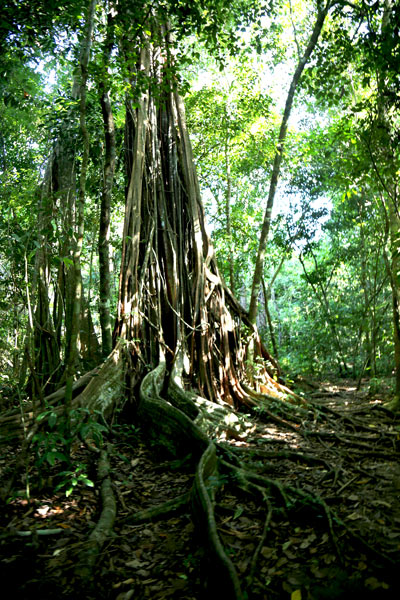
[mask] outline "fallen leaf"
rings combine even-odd
[[[300,589],[296,589],[298,590],[293,591],[291,595],[291,600],[302,600],[301,590]]]
[[[137,575],[138,575],[142,577],[148,577],[150,573],[150,571],[143,569],[139,569],[136,571]]]
[[[362,518],[362,515],[360,513],[354,512],[347,516],[348,521],[349,520],[353,520],[351,521],[357,520]]]
[[[117,589],[123,585],[127,585],[133,583],[134,583],[135,580],[131,578],[128,579],[121,582],[115,583],[117,584],[113,584],[113,588],[116,589]]]
[[[132,589],[126,592],[122,592],[117,596],[116,600],[130,600],[132,597],[134,593],[134,590]]]
[[[137,559],[134,559],[130,561],[126,563],[125,562],[126,567],[133,568],[137,569],[143,566],[143,562],[142,562]]]
[[[261,549],[261,553],[263,557],[267,559],[272,557],[274,553],[274,548],[264,547]]]
[[[282,557],[277,561],[276,566],[278,568],[288,563],[288,560],[284,557]]]
[[[287,550],[291,545],[292,542],[289,540],[285,542],[282,546],[283,551]]]
[[[375,590],[381,588],[385,589],[389,589],[389,585],[384,582],[382,582],[378,581],[375,577],[371,577],[365,580],[365,586],[373,590]]]
[[[303,577],[302,579],[300,572],[299,574],[295,574],[291,575],[288,577],[288,581],[293,587],[297,587],[301,585],[302,585],[303,581]]]
[[[326,554],[322,557],[325,563],[326,564],[328,565],[336,561],[336,557],[334,555],[330,554]]]
[[[290,594],[292,593],[292,588],[288,583],[284,582],[283,581],[282,586],[283,590]]]

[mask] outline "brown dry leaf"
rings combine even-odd
[[[303,581],[303,580],[300,573],[298,574],[293,574],[288,577],[288,582],[294,587],[298,587],[302,585]]]
[[[273,548],[267,547],[264,546],[261,550],[261,553],[263,557],[267,559],[271,558],[274,554],[274,552],[275,552]]]
[[[170,580],[169,583],[173,588],[173,590],[177,590],[182,589],[187,586],[188,581],[184,578],[180,578],[178,579]]]
[[[126,592],[122,592],[117,596],[116,600],[130,600],[132,597],[134,593],[134,590],[132,589]]]
[[[351,521],[357,520],[362,518],[362,514],[355,512],[354,512],[347,516],[348,521],[349,520],[353,520]]]
[[[242,560],[237,563],[237,567],[240,573],[244,573],[246,570],[248,566],[249,561],[247,560]]]
[[[318,579],[322,579],[328,576],[329,572],[329,570],[325,568],[320,569],[318,566],[315,565],[311,567],[311,571],[316,578]]]
[[[133,560],[126,562],[125,565],[126,567],[133,568],[137,569],[142,567],[144,563],[143,562],[138,560],[139,559],[133,559]],[[147,564],[146,562],[145,564]]]
[[[119,582],[113,585],[113,588],[116,589],[117,589],[123,585],[128,585],[132,583],[134,583],[135,580],[132,578],[130,578],[121,582]]]
[[[288,562],[287,558],[283,557],[282,557],[277,561],[276,566],[278,568],[288,563]]]
[[[149,571],[145,569],[138,569],[135,573],[141,577],[147,578],[150,574],[150,571]]]

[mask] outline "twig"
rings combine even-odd
[[[264,525],[262,534],[258,544],[255,550],[252,558],[248,580],[248,585],[249,589],[251,588],[255,573],[258,559],[259,555],[264,544],[271,520],[272,516],[273,510],[271,503],[265,494],[265,500],[267,504],[268,509]]]

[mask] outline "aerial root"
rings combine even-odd
[[[193,498],[192,502],[194,519],[207,547],[209,562],[208,566],[210,577],[209,583],[210,587],[209,592],[216,595],[216,591],[212,591],[215,583],[215,590],[224,589],[227,596],[233,600],[243,600],[243,595],[236,569],[226,553],[219,536],[215,519],[215,494],[218,483],[218,463],[215,444],[211,442],[200,459],[196,473],[193,489]]]

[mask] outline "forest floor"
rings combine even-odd
[[[265,509],[253,498],[237,490],[225,474],[218,483],[216,516],[219,535],[243,583],[243,597],[252,600],[278,599],[307,600],[351,598],[357,593],[363,598],[400,598],[400,421],[384,408],[385,395],[371,395],[366,386],[357,392],[355,382],[346,381],[320,383],[318,388],[307,388],[306,395],[315,416],[291,428],[260,419],[253,433],[246,438],[236,436],[219,443],[255,472],[301,492],[302,501],[293,505],[287,502],[268,520]],[[191,463],[173,461],[145,443],[145,436],[131,425],[119,423],[109,439],[112,484],[118,507],[113,533],[104,546],[96,564],[90,588],[83,588],[75,566],[99,515],[99,481],[91,488],[77,476],[80,472],[95,481],[95,457],[82,443],[73,449],[77,482],[72,494],[67,497],[64,489],[54,492],[54,482],[73,480],[73,474],[57,474],[57,466],[42,471],[40,485],[33,485],[37,478],[36,467],[26,466],[19,483],[25,488],[24,476],[29,472],[32,487],[29,500],[22,489],[11,494],[0,516],[0,581],[12,599],[92,598],[125,600],[160,599],[192,600],[217,597],[222,590],[204,590],[203,583],[207,576],[201,539],[191,520],[190,501],[161,518],[137,522],[142,511],[190,492],[194,475]],[[0,462],[0,487],[8,475],[7,467],[18,449],[11,445],[2,448]]]

